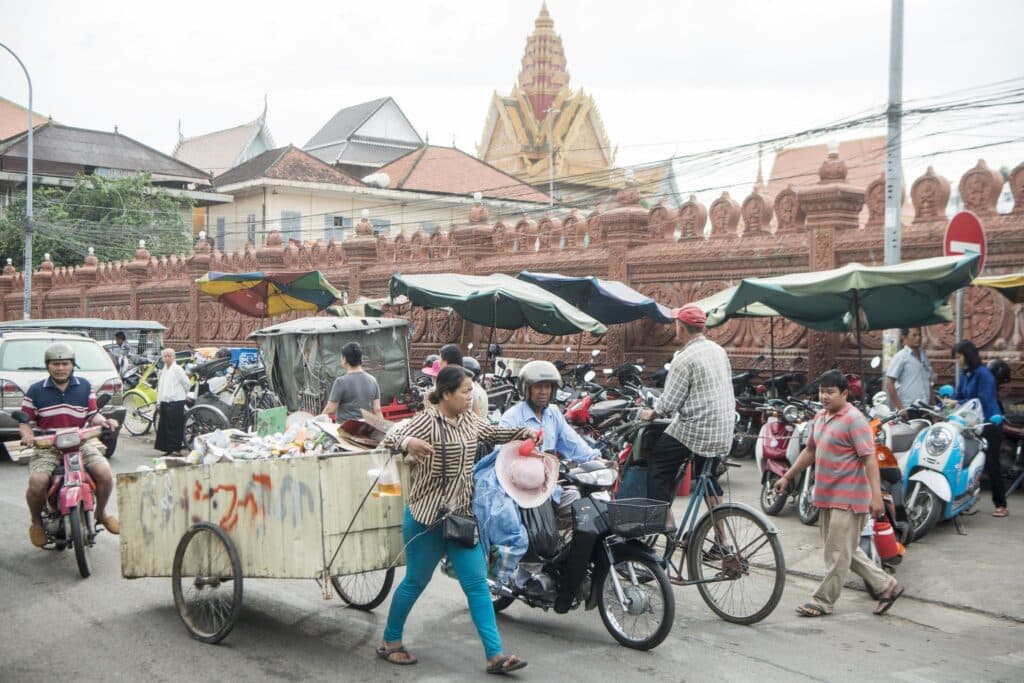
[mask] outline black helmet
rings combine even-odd
[[[431,367],[434,363],[440,361],[440,356],[437,354],[430,354],[424,358],[422,367],[425,368]]]
[[[481,371],[481,366],[478,360],[470,356],[464,356],[462,364],[464,368],[472,373],[474,380],[479,378]]]
[[[1009,366],[1003,359],[992,359],[987,365],[988,368],[993,375],[995,379],[997,386],[1004,384],[1010,380],[1011,376],[1011,371]]]

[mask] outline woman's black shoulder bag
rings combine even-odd
[[[480,539],[476,519],[471,515],[457,514],[449,509],[445,502],[438,511],[442,523],[444,539],[459,543],[468,548],[475,547]],[[442,461],[442,493],[446,493],[447,485],[447,460],[444,418],[439,416],[440,442]]]

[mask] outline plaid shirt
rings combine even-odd
[[[665,432],[699,455],[717,457],[728,455],[732,443],[735,424],[735,400],[732,385],[731,365],[724,349],[702,335],[697,335],[675,354],[671,363],[664,390],[653,406],[658,414],[674,417]]]

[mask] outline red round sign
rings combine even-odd
[[[943,243],[945,256],[961,256],[967,254],[980,254],[978,269],[978,274],[980,274],[984,266],[986,251],[986,242],[984,230],[978,216],[970,211],[965,210],[958,213],[951,219],[946,229]]]

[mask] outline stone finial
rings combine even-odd
[[[616,193],[616,201],[619,206],[628,206],[639,205],[640,201],[640,195],[637,182],[633,170],[627,168],[624,173],[624,187]]]
[[[1011,171],[1009,177],[1009,184],[1012,196],[1014,200],[1013,214],[1024,214],[1024,161]]]
[[[712,230],[712,237],[721,237],[735,235],[740,216],[740,205],[732,199],[727,191],[723,191],[722,195],[711,204],[710,211]]]
[[[488,219],[489,213],[482,201],[482,193],[477,191],[474,195],[475,202],[470,211],[469,216],[470,223],[475,224],[485,223]]]
[[[206,234],[205,231],[200,231],[193,249],[194,253],[209,253],[211,249],[209,242],[206,238]]]
[[[777,234],[796,231],[804,223],[805,217],[801,208],[798,196],[792,185],[788,185],[785,189],[777,194],[774,200],[774,211],[777,222]]]
[[[361,213],[361,220],[355,227],[355,235],[361,237],[370,237],[374,236],[374,231],[373,226],[369,219],[369,210],[363,209]]]
[[[5,264],[3,271],[3,275],[8,276],[12,276],[17,272],[13,265],[13,258],[7,258]]]
[[[924,175],[917,179],[911,186],[911,198],[915,211],[914,224],[932,221],[945,220],[945,212],[950,194],[950,185],[947,179],[936,174],[930,165]]]
[[[703,239],[704,231],[708,216],[708,211],[706,207],[698,202],[696,196],[691,194],[686,202],[682,204],[678,212],[680,235],[680,240],[695,239]]]
[[[990,169],[984,160],[978,160],[977,165],[962,176],[958,188],[965,208],[980,216],[992,215],[996,214],[996,207],[1003,183],[1002,175],[997,171]]]
[[[265,241],[265,245],[269,247],[283,247],[283,239],[279,230],[274,229],[268,232]]]
[[[148,261],[150,257],[150,252],[146,249],[145,244],[145,240],[140,240],[138,248],[135,253],[135,261]]]
[[[847,165],[839,156],[838,151],[830,151],[819,169],[819,179],[820,184],[833,183],[840,183],[845,181],[847,177]]]
[[[741,211],[744,222],[744,235],[764,234],[769,232],[772,215],[772,205],[759,192],[756,186],[751,194],[744,200]]]
[[[42,262],[41,262],[39,270],[43,272],[52,272],[54,269],[54,265],[51,259],[51,253],[44,253]]]
[[[93,247],[89,247],[88,252],[84,259],[84,265],[87,267],[97,267],[99,262],[97,257],[95,255]]]

